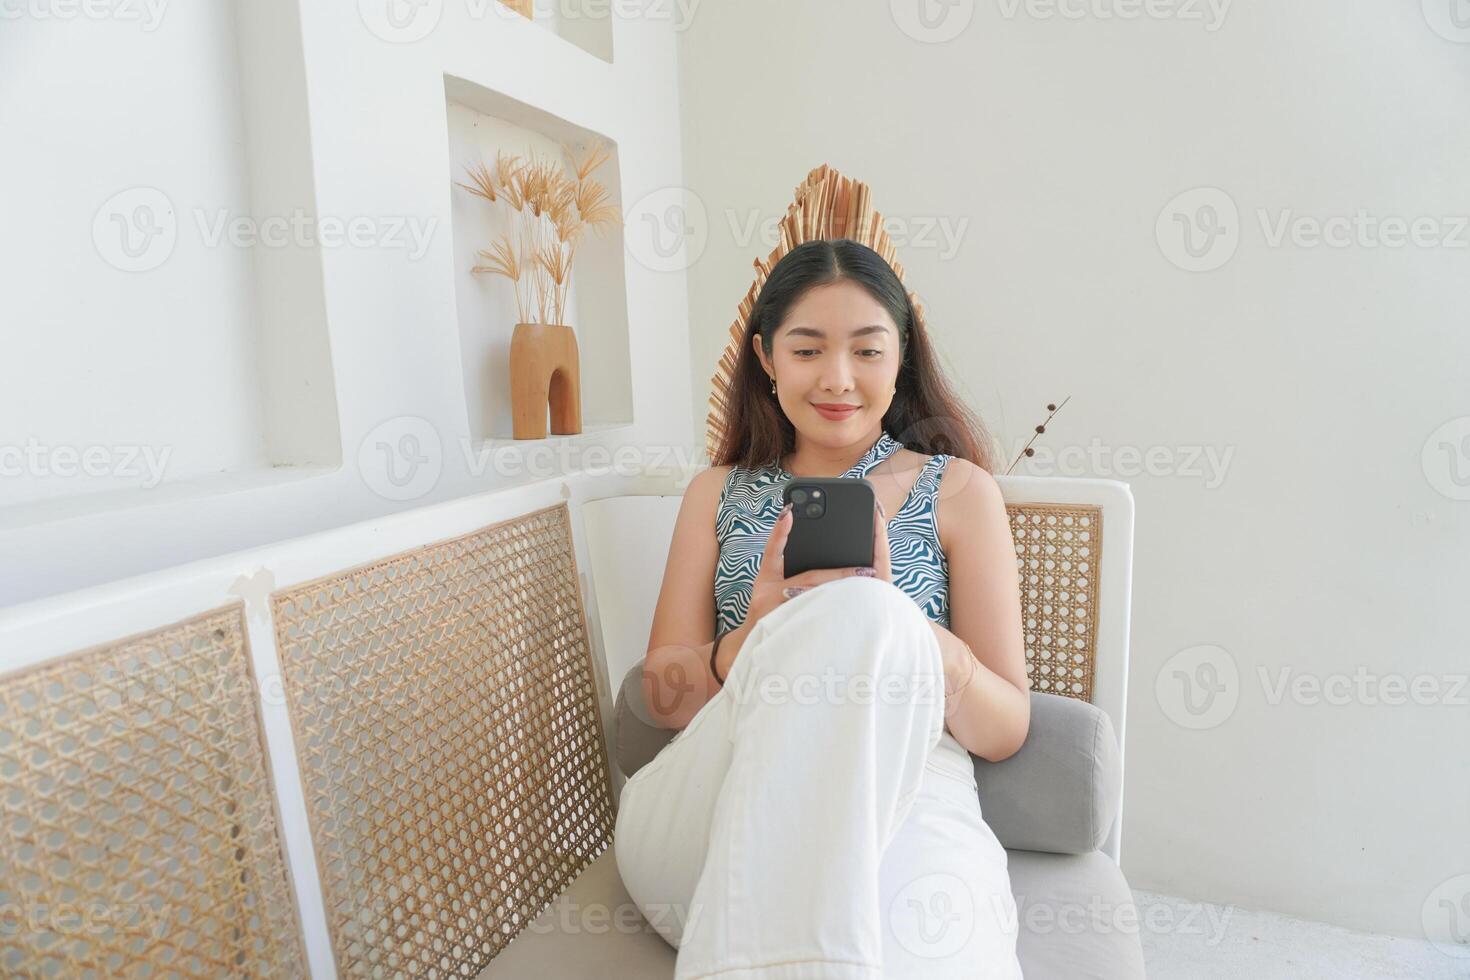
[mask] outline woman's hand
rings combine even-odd
[[[851,566],[833,569],[814,569],[786,578],[784,571],[784,550],[794,519],[789,503],[776,522],[768,538],[759,570],[752,587],[752,592],[744,627],[751,627],[768,613],[801,592],[826,582],[859,574],[866,574],[891,580],[891,576],[886,529],[881,522],[881,513],[875,509],[874,566],[870,569]]]
[[[717,679],[726,678],[754,625],[765,615],[789,599],[821,583],[862,573],[892,582],[886,525],[880,505],[875,504],[874,550],[874,566],[870,568],[854,567],[813,570],[789,578],[784,575],[784,550],[794,518],[789,504],[783,510],[768,537],[759,571],[754,582],[745,620],[723,641],[717,652]]]
[[[886,517],[880,504],[875,501],[874,564],[875,576],[891,583],[893,581],[890,561],[889,542],[886,532]]]

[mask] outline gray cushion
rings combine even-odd
[[[1017,908],[1019,962],[1027,980],[1094,978],[1101,980],[1141,980],[1146,976],[1131,895],[1120,869],[1103,854],[1063,855],[1008,851],[1008,867]],[[569,978],[596,977],[608,980],[667,980],[674,975],[675,951],[648,925],[620,882],[613,850],[609,848],[558,898],[480,973],[481,980],[517,980],[524,977]]]
[[[646,707],[642,682],[643,662],[639,661],[624,675],[615,702],[613,759],[624,775],[630,777],[650,761],[677,735],[679,730],[658,727],[651,718]]]
[[[992,762],[973,756],[983,816],[1004,847],[1068,854],[1084,854],[1101,847],[1116,815],[1121,787],[1121,762],[1119,746],[1108,715],[1096,706],[1071,698],[1032,691],[1029,734],[1020,750],[1004,761]],[[653,758],[679,732],[654,725],[644,705],[641,662],[628,671],[621,684],[615,706],[615,761],[628,777]]]
[[[1017,907],[1018,934],[1017,953],[1026,980],[1058,978],[1073,980],[1141,980],[1146,976],[1140,936],[1142,926],[1129,886],[1119,867],[1099,850],[1081,856],[1008,850],[1008,869]]]
[[[1031,719],[1026,740],[1015,755],[996,763],[972,755],[984,819],[1005,847],[1065,854],[1084,854],[1102,847],[1117,814],[1121,790],[1121,752],[1109,716],[1097,706],[1072,698],[1033,691],[1030,696]]]

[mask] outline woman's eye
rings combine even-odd
[[[860,353],[875,355],[873,356],[877,357],[882,355],[883,351],[878,349],[866,349]]]
[[[809,353],[813,354],[818,352],[814,350],[807,349],[805,350],[798,350],[794,352],[798,356],[802,356]]]

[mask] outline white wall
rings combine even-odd
[[[0,133],[0,200],[4,201],[0,254],[6,288],[0,294],[4,352],[0,362],[0,445],[148,446],[177,481],[263,465],[266,449],[258,379],[259,346],[252,306],[250,256],[241,250],[205,247],[191,215],[170,214],[160,191],[178,207],[208,201],[210,213],[249,214],[249,188],[232,2],[180,6],[152,32],[137,22],[7,18],[0,29]],[[122,472],[69,480],[47,467],[25,477],[0,477],[0,506],[128,487]],[[147,228],[172,225],[179,239],[167,264],[144,272],[125,272],[109,262],[149,264]],[[118,194],[128,195],[94,233],[94,220]],[[108,218],[130,218],[141,205],[140,226],[118,227]]]
[[[214,0],[208,3],[10,5],[0,27],[0,191],[6,288],[0,292],[0,452],[29,438],[80,448],[144,441],[174,450],[167,478],[157,487],[98,495],[103,479],[80,481],[81,493],[57,494],[28,463],[0,477],[0,605],[41,597],[449,499],[611,465],[675,473],[691,456],[685,281],[627,263],[624,310],[613,310],[626,352],[583,368],[612,367],[626,376],[612,389],[631,401],[632,425],[610,425],[533,445],[501,439],[482,442],[471,432],[455,294],[446,74],[527,104],[617,143],[620,201],[681,181],[675,36],[670,21],[652,15],[578,27],[595,54],[489,0],[457,0],[396,7],[409,21],[387,18],[387,0],[341,4]],[[176,249],[158,268],[130,273],[105,263],[93,243],[93,219],[109,196],[136,186],[164,187],[176,203],[256,220],[304,209],[323,220],[368,222],[364,243],[311,244],[279,275],[281,303],[264,311],[251,307],[248,275],[277,260],[248,247],[200,247],[192,214],[180,214]],[[318,355],[326,357],[336,461],[297,466],[308,452],[269,452],[270,430],[290,415],[277,396],[320,404],[319,387],[290,369]],[[290,317],[312,317],[314,290],[322,342],[293,349]],[[275,158],[306,169],[304,187],[271,170]],[[584,311],[576,329],[585,336],[601,326],[595,311]],[[262,24],[281,29],[274,45],[261,36]],[[300,135],[281,120],[302,119]]]
[[[1123,864],[1136,888],[1287,912],[1373,931],[1421,936],[1441,882],[1470,872],[1470,690],[1451,691],[1467,670],[1464,616],[1470,523],[1470,333],[1464,317],[1470,235],[1452,217],[1470,215],[1469,46],[1435,32],[1420,5],[1254,0],[1226,6],[1157,2],[1147,9],[1178,16],[1102,17],[1144,7],[1109,0],[1046,3],[785,3],[701,4],[681,39],[682,112],[693,262],[689,275],[696,439],[702,440],[708,381],[757,257],[775,243],[741,236],[752,217],[773,227],[809,168],[825,162],[872,185],[876,206],[897,222],[901,257],[960,386],[1014,455],[1049,402],[1071,395],[1031,463],[1015,472],[1087,474],[1128,479],[1137,499],[1136,575]],[[1432,217],[1459,247],[1270,246],[1256,211],[1304,216]],[[1205,257],[1219,268],[1189,272],[1172,211],[1195,215],[1199,194],[1164,212],[1174,196],[1201,186],[1225,190],[1241,218]],[[1334,698],[1361,667],[1369,695],[1313,704],[1310,690],[1271,703],[1282,671],[1327,682]],[[1373,697],[1384,674],[1437,687],[1438,704],[1384,704]],[[1442,32],[1470,42],[1429,0]],[[1214,700],[1202,686],[1219,669]]]

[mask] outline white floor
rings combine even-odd
[[[1336,980],[1342,978],[1412,978],[1416,980],[1470,980],[1470,956],[1452,956],[1427,941],[1368,934],[1271,913],[1213,905],[1138,890],[1133,891],[1149,980]]]

